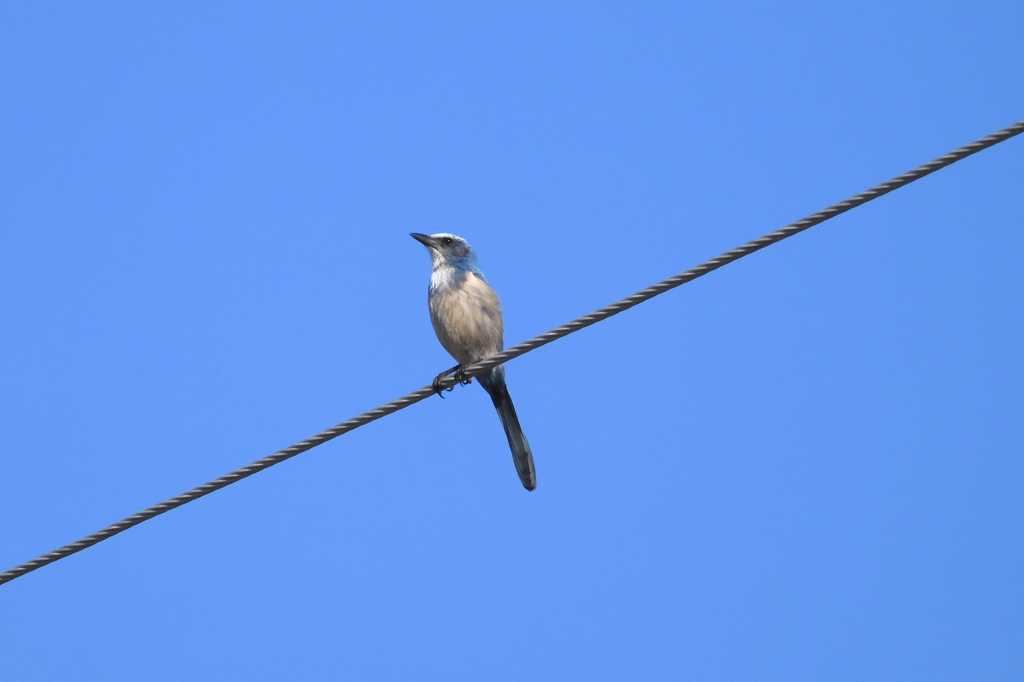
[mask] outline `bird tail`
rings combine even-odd
[[[517,472],[524,487],[531,491],[535,489],[537,483],[535,467],[531,449],[519,422],[512,400],[505,384],[502,367],[498,367],[496,371],[479,377],[480,383],[490,396],[499,416],[505,431]]]

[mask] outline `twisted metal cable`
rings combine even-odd
[[[494,367],[567,335],[617,314],[732,262],[895,190],[964,158],[1024,132],[1024,120],[960,148],[848,199],[729,251],[684,272],[664,280],[624,299],[503,351],[465,368],[464,377],[476,376]],[[98,543],[145,521],[211,493],[284,461],[357,428],[423,400],[435,394],[433,386],[427,386],[405,396],[357,416],[298,443],[115,523],[93,534],[29,561],[0,574],[0,585]],[[452,387],[459,379],[448,377],[439,383],[442,388]]]
[[[757,251],[803,231],[895,190],[989,147],[1024,132],[1024,120],[951,152],[892,179],[807,217],[733,249],[684,272],[664,280],[626,298],[473,364],[462,373],[467,377],[476,376],[498,365],[574,332],[608,318]]]

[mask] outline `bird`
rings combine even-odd
[[[439,381],[452,373],[461,380],[463,368],[503,350],[503,316],[498,295],[487,282],[480,268],[476,253],[465,239],[446,233],[430,235],[412,232],[410,235],[428,249],[432,260],[432,272],[428,289],[428,302],[431,321],[438,340],[459,365],[439,375],[434,382],[435,389],[440,393]],[[535,467],[531,448],[522,429],[506,385],[504,365],[499,365],[476,378],[489,395],[502,423],[520,480],[527,490],[534,491],[537,483]]]

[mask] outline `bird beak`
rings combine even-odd
[[[419,233],[410,233],[411,238],[412,237],[424,245],[429,249],[432,249],[435,245],[433,238],[428,235],[423,234]]]

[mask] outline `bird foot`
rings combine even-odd
[[[432,387],[437,394],[443,398],[443,392],[450,392],[454,390],[454,385],[444,388],[441,386],[441,382],[452,374],[459,384],[464,386],[472,383],[472,377],[466,379],[463,375],[463,367],[458,365],[438,375],[432,382]]]

